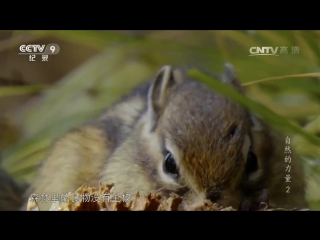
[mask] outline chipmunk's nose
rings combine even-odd
[[[219,188],[213,187],[215,188],[209,188],[207,192],[206,197],[208,199],[214,203],[215,202],[221,198],[222,190]]]

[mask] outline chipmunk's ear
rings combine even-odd
[[[264,171],[265,167],[265,159],[268,154],[270,145],[265,143],[268,141],[268,136],[265,128],[261,119],[250,112],[251,132],[250,136],[251,142],[250,151],[251,153],[247,155],[246,170],[247,171],[251,169],[251,171],[247,173],[247,180],[248,180],[247,184],[255,186],[253,185],[260,181],[263,176]]]
[[[221,77],[221,81],[225,83],[230,85],[236,89],[234,90],[240,91],[238,92],[244,93],[244,88],[242,87],[235,70],[233,66],[229,63],[225,63],[224,68],[224,69],[223,73]]]
[[[252,131],[259,132],[263,131],[263,127],[261,121],[261,119],[260,119],[254,115],[255,114],[250,113],[250,118],[251,124],[252,128],[251,126]]]
[[[158,72],[154,81],[149,89],[148,96],[148,112],[150,119],[151,125],[151,129],[154,129],[157,121],[161,115],[167,103],[167,101],[175,86],[181,82],[183,78],[181,74],[178,70],[173,70],[172,66],[163,66]]]

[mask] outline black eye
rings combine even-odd
[[[248,176],[253,173],[257,171],[259,168],[258,160],[255,154],[251,151],[249,151],[247,158],[246,166],[245,173],[246,171],[246,176]]]
[[[233,137],[236,133],[237,129],[237,125],[233,125],[229,128],[229,129],[228,133],[229,132],[228,136]]]
[[[237,126],[232,126],[229,133],[231,135],[229,136],[234,136],[234,134],[235,134],[237,130]]]
[[[176,163],[171,153],[169,152],[168,151],[165,157],[163,165],[163,169],[165,173],[175,175],[175,178],[178,174],[178,169],[176,165]]]

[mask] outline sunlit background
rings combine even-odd
[[[130,91],[134,86],[147,80],[163,65],[201,67],[220,74],[226,61],[234,65],[243,84],[264,79],[272,79],[245,86],[250,97],[292,123],[301,126],[308,134],[320,137],[320,31],[256,31],[250,30],[246,31],[0,31],[0,158],[2,166],[19,182],[30,182],[35,175],[36,167],[44,157],[51,142],[66,131],[100,115],[105,108],[120,96]],[[311,143],[300,135],[293,134],[292,143],[302,157],[307,179],[307,196],[311,209],[320,209],[320,147]],[[49,44],[52,43],[59,44],[60,52],[55,55],[49,55],[48,61],[42,61],[41,55],[36,55],[36,61],[30,63],[28,55],[19,55],[19,46],[23,44]],[[250,56],[249,48],[262,46],[278,47],[278,56]],[[280,47],[287,47],[288,53],[280,53]],[[297,50],[293,53],[292,46]],[[310,74],[303,76],[298,74]],[[292,76],[281,78],[275,77]]]

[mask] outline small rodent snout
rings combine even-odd
[[[215,188],[212,188],[208,189],[206,196],[206,198],[210,200],[211,202],[215,202],[221,198],[222,190],[219,188],[213,187]]]

